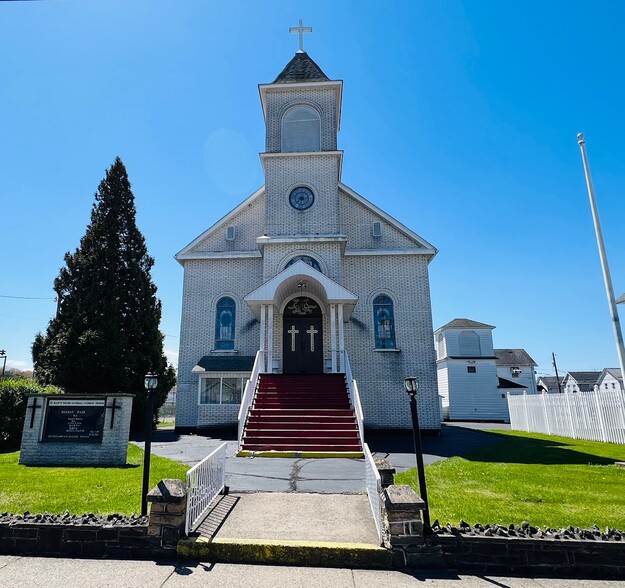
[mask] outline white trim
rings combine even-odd
[[[391,352],[396,353],[401,352],[401,349],[396,348],[394,349],[383,349],[373,348],[373,351],[378,352],[384,352],[382,353]]]
[[[204,252],[200,251],[198,252],[192,252],[181,254],[183,253],[176,254],[175,259],[180,262],[186,260],[209,259],[232,259],[255,258],[262,259],[262,254],[258,251],[240,251],[218,252]]]
[[[395,256],[406,255],[411,255],[420,256],[425,255],[434,257],[438,251],[434,249],[419,248],[421,249],[346,249],[344,252],[344,256],[387,256],[391,255]]]
[[[260,157],[265,175],[268,173],[265,166],[265,161],[269,159],[281,158],[302,157],[308,158],[313,157],[320,157],[333,156],[338,158],[337,181],[339,185],[341,185],[340,178],[342,174],[343,152],[342,150],[338,150],[334,151],[299,152],[268,152],[260,153]]]
[[[433,257],[438,251],[434,246],[407,227],[392,217],[362,196],[343,183],[339,181],[338,188],[365,207],[382,218],[391,225],[422,247],[431,251],[427,252]]]
[[[212,226],[202,233],[173,257],[179,261],[187,259],[186,255],[188,255],[194,247],[206,238],[212,233],[224,225],[228,223],[228,221],[239,213],[243,211],[259,197],[265,193],[265,186],[264,184],[259,188],[234,209],[216,222]]]

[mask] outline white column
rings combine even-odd
[[[267,363],[266,358],[266,349],[265,345],[266,339],[266,321],[267,305],[261,305],[260,320],[260,345],[259,349],[261,353],[261,362],[260,371],[264,373],[266,370]]]
[[[343,304],[338,304],[338,325],[339,347],[339,356],[340,360],[339,371],[345,371],[345,354],[344,331],[344,323]]]
[[[274,321],[274,308],[272,303],[268,307],[269,314],[268,315],[268,350],[267,373],[273,373],[273,343]]]
[[[332,373],[337,373],[337,364],[336,341],[336,304],[330,304],[330,329],[331,351],[331,367]]]

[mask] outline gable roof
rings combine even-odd
[[[538,387],[543,388],[547,390],[552,389],[558,389],[558,378],[555,376],[541,376],[538,380]],[[560,377],[560,384],[562,384],[564,379],[563,377]]]
[[[610,375],[620,382],[623,383],[623,379],[621,374],[621,370],[618,368],[604,368],[600,375],[599,380],[603,380],[608,373]]]
[[[459,328],[483,328],[492,329],[497,328],[494,326],[464,318],[457,318],[444,325],[437,330],[437,332],[444,329]]]
[[[595,384],[602,372],[596,371],[589,371],[577,372],[569,371],[565,377],[565,379],[571,378],[575,380],[578,384]]]
[[[380,217],[389,224],[412,240],[420,247],[424,248],[423,254],[430,254],[432,259],[439,251],[431,244],[423,238],[365,198],[343,183],[339,181],[338,186],[341,191],[359,203],[364,207]]]
[[[322,81],[330,81],[329,79],[320,68],[307,53],[298,51],[295,55],[273,82],[275,84],[281,84]]]
[[[535,367],[538,365],[534,361],[524,349],[494,349],[494,354],[496,357],[496,366],[512,366],[527,365]]]
[[[265,186],[264,184],[236,207],[203,232],[175,255],[175,259],[182,265],[184,260],[196,257],[191,253],[194,248],[212,233],[222,227],[226,226],[229,221],[247,208],[253,202],[260,197],[264,195],[265,191]]]

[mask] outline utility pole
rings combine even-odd
[[[556,353],[552,352],[552,358],[553,368],[554,366],[557,381],[559,393],[562,393],[561,383],[559,378],[557,366],[555,354]]]

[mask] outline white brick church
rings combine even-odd
[[[428,264],[437,252],[431,244],[340,181],[343,155],[336,145],[341,117],[342,81],[331,81],[308,55],[300,49],[273,82],[259,86],[266,131],[265,152],[260,154],[266,183],[176,255],[185,272],[178,377],[176,428],[183,430],[236,424],[243,392],[251,376],[258,391],[257,374],[279,378],[292,376],[290,387],[302,398],[323,394],[328,375],[350,388],[350,403],[354,405],[354,389],[360,400],[365,426],[375,428],[411,428],[410,412],[403,382],[405,376],[416,376],[419,383],[418,400],[421,428],[439,430],[440,419],[428,273]],[[261,403],[255,396],[251,408]]]

